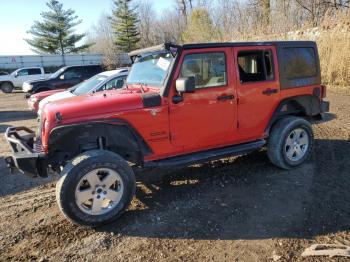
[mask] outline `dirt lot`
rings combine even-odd
[[[328,261],[328,258],[317,258],[302,259],[301,254],[305,248],[314,243],[338,243],[350,245],[350,95],[331,94],[327,95],[331,103],[331,114],[327,115],[327,122],[314,125],[316,140],[315,152],[312,161],[293,171],[282,171],[270,164],[264,151],[257,152],[246,156],[226,159],[208,164],[191,167],[163,175],[146,173],[138,175],[138,185],[137,194],[128,212],[118,221],[113,224],[96,229],[89,229],[75,226],[66,221],[57,208],[54,195],[54,180],[28,179],[18,174],[10,176],[1,158],[0,160],[0,261],[14,260],[67,261],[75,260],[100,261],[143,261],[147,260],[180,261],[272,261],[272,255],[282,256],[279,261]],[[36,128],[35,116],[26,110],[26,104],[21,93],[6,95],[0,93],[0,157],[10,154],[9,147],[5,142],[3,136],[6,127],[13,125],[23,125]],[[338,261],[347,261],[343,257]]]

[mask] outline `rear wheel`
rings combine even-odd
[[[294,167],[298,166],[304,163],[309,157],[312,151],[314,141],[313,132],[310,123],[304,119],[296,117],[288,117],[278,121],[274,126],[271,131],[267,150],[270,161],[277,166],[284,169],[290,169]]]
[[[130,203],[133,197],[135,190],[135,177],[132,170],[125,160],[118,155],[109,151],[99,150],[93,150],[80,155],[74,159],[66,166],[62,172],[62,176],[56,186],[56,196],[59,207],[65,216],[74,223],[82,225],[93,226],[97,226],[111,222],[117,219],[123,213]]]
[[[14,87],[12,83],[8,82],[4,82],[6,83],[1,84],[1,90],[5,93],[10,93],[12,92]]]

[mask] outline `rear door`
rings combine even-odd
[[[233,72],[232,57],[232,48],[217,48],[188,50],[184,50],[176,71],[173,83],[171,96],[176,96],[175,81],[177,78],[195,76],[196,87],[195,92],[182,94],[184,101],[177,103],[170,102],[170,123],[171,141],[173,145],[182,147],[186,150],[201,150],[210,147],[218,146],[227,143],[230,137],[233,137],[236,131],[236,104],[235,97],[234,80],[230,72]]]
[[[239,132],[242,137],[248,139],[252,139],[261,137],[272,114],[280,99],[280,89],[277,58],[276,50],[274,46],[253,46],[251,47],[238,47],[234,48],[234,56],[236,67],[237,80],[238,104],[238,120]]]

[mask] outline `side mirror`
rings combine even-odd
[[[64,75],[60,75],[59,79],[62,80],[64,80],[65,76],[64,78]]]
[[[195,77],[193,76],[189,76],[191,77],[178,78],[176,81],[176,89],[180,94],[183,93],[193,93],[195,90]]]

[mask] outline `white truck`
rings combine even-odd
[[[0,89],[5,93],[11,93],[13,89],[20,88],[22,88],[22,86],[25,81],[43,79],[47,78],[51,75],[49,74],[45,74],[44,68],[40,67],[29,67],[25,68],[20,68],[8,75],[1,75],[0,78]]]

